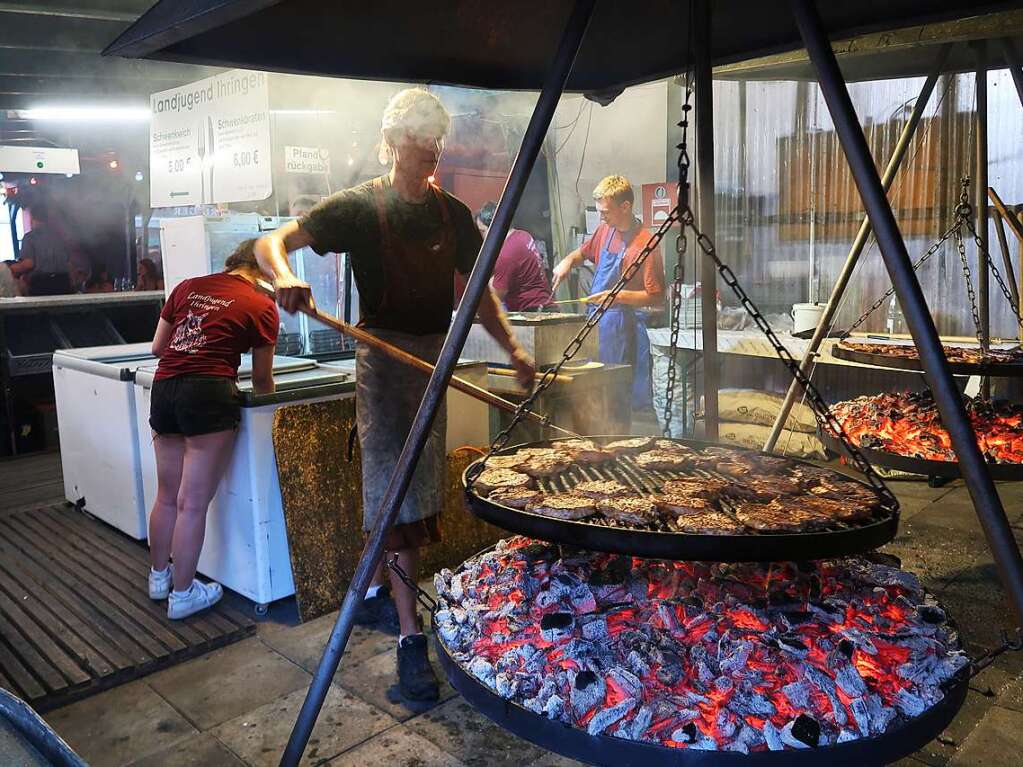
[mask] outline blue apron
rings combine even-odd
[[[598,324],[600,361],[604,363],[631,365],[633,370],[632,393],[632,407],[636,411],[652,408],[651,384],[651,361],[644,313],[636,311],[633,307],[615,303],[602,317]],[[615,230],[611,234],[602,245],[596,270],[590,288],[592,294],[611,289],[622,276],[622,263],[626,248],[624,241],[620,252],[609,251]],[[588,311],[591,315],[597,308],[590,305]]]

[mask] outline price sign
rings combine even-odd
[[[270,139],[267,79],[265,73],[235,70],[194,83],[151,95],[150,157],[151,205],[157,207],[261,200],[271,194]]]

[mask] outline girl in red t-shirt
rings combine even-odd
[[[168,618],[180,619],[213,605],[223,596],[220,584],[195,581],[195,572],[204,537],[207,510],[230,460],[241,414],[236,381],[241,354],[251,349],[253,390],[255,394],[273,393],[272,360],[280,320],[274,300],[258,291],[255,281],[262,276],[252,249],[254,240],[247,240],[226,260],[224,272],[185,280],[174,289],[164,306],[151,349],[160,360],[154,379],[150,417],[157,466],[158,490],[149,521],[150,566],[149,591],[152,599],[168,598]]]

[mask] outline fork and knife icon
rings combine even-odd
[[[207,117],[200,122],[197,134],[197,153],[199,160],[201,191],[200,203],[214,202],[214,177],[216,149],[215,144],[216,139],[212,117]],[[207,186],[207,167],[206,158],[209,154],[209,182]]]

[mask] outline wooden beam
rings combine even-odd
[[[1014,213],[1010,212],[993,188],[988,187],[988,197],[1000,215],[1008,225],[1023,246],[1023,223]]]

